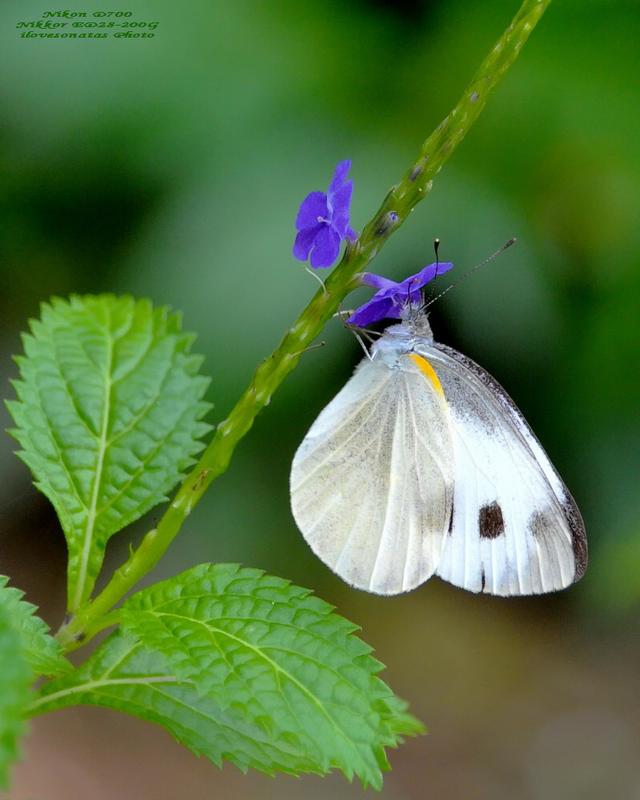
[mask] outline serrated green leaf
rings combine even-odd
[[[37,607],[23,600],[24,592],[16,588],[8,586],[8,577],[0,575],[0,608],[5,612],[20,640],[20,646],[24,657],[35,675],[57,676],[65,673],[72,669],[72,665],[63,655],[57,642],[49,633],[49,628],[41,618],[36,615]]]
[[[202,359],[189,353],[193,337],[180,331],[180,317],[164,308],[154,309],[149,301],[103,295],[56,299],[42,306],[41,318],[31,322],[31,333],[23,336],[25,355],[17,358],[21,379],[13,383],[19,400],[7,403],[17,427],[11,431],[22,447],[19,455],[32,471],[37,486],[53,503],[67,538],[69,553],[68,581],[69,609],[73,611],[89,596],[102,563],[107,539],[167,497],[202,446],[198,440],[210,428],[201,421],[209,406],[201,400],[209,380],[197,374]]]
[[[52,682],[42,687],[41,696],[32,709],[34,713],[43,713],[71,705],[85,704],[109,707],[161,725],[179,741],[197,755],[203,755],[219,766],[227,759],[243,771],[254,768],[270,774],[277,770],[295,774],[314,770],[314,762],[284,739],[275,743],[263,729],[245,720],[241,710],[236,708],[223,708],[216,702],[196,691],[191,683],[177,679],[164,655],[145,648],[132,636],[114,632],[95,652],[88,661],[67,678]]]
[[[382,771],[388,767],[384,748],[398,745],[401,736],[419,733],[423,726],[406,712],[406,707],[377,676],[382,665],[371,656],[371,649],[354,635],[356,626],[334,613],[331,606],[286,581],[234,565],[202,565],[131,596],[121,611],[122,632],[114,633],[76,673],[43,687],[38,710],[48,710],[76,703],[102,704],[159,723],[195,753],[205,755],[217,764],[228,759],[243,770],[326,773],[339,767],[349,779],[356,774],[365,785],[382,786]]]
[[[18,742],[24,730],[25,710],[30,698],[29,687],[32,678],[32,674],[22,649],[21,637],[16,630],[10,612],[0,602],[0,788],[7,788],[9,768],[18,756]]]

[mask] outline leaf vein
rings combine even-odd
[[[236,642],[254,652],[260,658],[269,664],[277,678],[279,687],[279,676],[283,675],[305,695],[309,698],[313,705],[317,706],[321,713],[338,733],[345,742],[352,746],[352,741],[343,729],[327,711],[322,704],[305,685],[258,648],[242,638],[229,633],[218,628],[210,627],[204,623],[179,614],[163,612],[163,616],[170,616],[200,625],[210,633],[218,633]],[[283,693],[284,700],[290,708],[288,699]],[[297,719],[297,714],[292,710],[293,716]]]

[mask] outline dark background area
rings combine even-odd
[[[515,234],[519,243],[435,304],[432,321],[436,337],[470,355],[496,376],[518,403],[574,494],[588,526],[591,565],[581,584],[553,597],[505,600],[469,595],[434,579],[410,595],[385,600],[348,589],[316,560],[295,528],[288,507],[288,473],[292,455],[309,425],[349,375],[362,352],[337,321],[325,330],[326,347],[307,354],[254,427],[155,574],[164,577],[202,561],[235,561],[262,568],[312,588],[356,622],[388,668],[386,677],[431,731],[393,754],[384,798],[609,799],[640,797],[638,691],[640,568],[639,466],[640,130],[640,7],[629,0],[566,0],[552,4],[521,56],[454,157],[438,177],[433,191],[371,267],[399,280],[432,260],[432,239],[441,237],[441,258],[454,261],[456,278]],[[302,0],[170,3],[133,0],[123,8],[160,24],[152,41],[19,40],[14,24],[52,9],[46,3],[5,0],[0,11],[0,371],[3,395],[10,397],[21,333],[43,299],[73,292],[129,292],[182,310],[211,376],[212,423],[221,419],[317,286],[290,254],[296,206],[309,190],[325,187],[336,161],[350,156],[355,184],[352,223],[360,230],[417,153],[420,143],[451,108],[479,63],[517,9],[517,0],[318,3]],[[11,798],[25,800],[128,798],[353,798],[363,793],[339,776],[271,779],[216,767],[185,752],[159,728],[99,709],[72,709],[34,720]],[[26,591],[55,629],[64,611],[65,543],[54,515],[4,436],[0,454],[0,570]],[[146,522],[112,540],[107,556],[113,568],[125,558],[128,540],[143,533]],[[105,8],[90,0],[65,7],[78,10]]]

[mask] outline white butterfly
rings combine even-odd
[[[342,390],[317,417],[294,456],[291,475],[292,514],[310,547],[329,567],[352,586],[388,596],[413,589],[435,574],[465,589],[499,595],[527,595],[563,589],[583,576],[588,561],[585,528],[576,504],[524,418],[501,386],[476,363],[449,347],[435,342],[425,313],[419,312],[403,323],[388,327]]]

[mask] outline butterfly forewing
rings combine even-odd
[[[314,552],[336,573],[355,587],[381,594],[393,594],[413,589],[433,574],[440,559],[450,516],[453,491],[453,453],[447,405],[440,391],[405,351],[370,361],[365,359],[349,382],[316,419],[294,457],[291,476],[292,509],[296,522]]]
[[[573,499],[523,417],[501,386],[477,364],[451,348],[425,340],[417,349],[432,363],[442,384],[450,410],[455,479],[452,515],[443,553],[437,572],[440,577],[468,590],[503,595],[537,594],[562,589],[581,577],[586,567],[586,538],[582,520]]]

